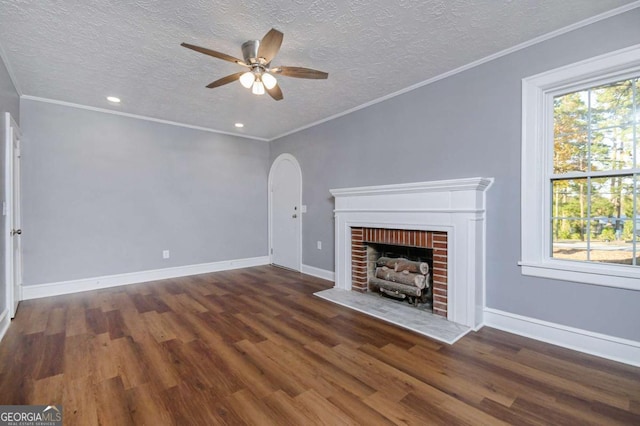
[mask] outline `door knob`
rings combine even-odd
[[[18,230],[12,230],[12,235],[20,235],[22,234],[22,230],[20,229],[16,229]]]
[[[297,214],[293,214],[292,217],[293,218],[297,218]]]

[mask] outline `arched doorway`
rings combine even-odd
[[[302,218],[301,211],[302,189],[302,177],[300,165],[294,156],[285,153],[277,157],[272,164],[268,179],[269,191],[269,226],[270,262],[275,265],[298,271],[301,271],[301,250]]]

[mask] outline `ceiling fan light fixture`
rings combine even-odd
[[[264,95],[265,91],[265,87],[261,81],[260,80],[256,80],[253,84],[252,89],[252,93],[256,95]]]
[[[255,81],[255,74],[251,71],[247,71],[249,72],[246,72],[240,76],[239,80],[243,87],[247,88],[247,89],[251,88]]]
[[[268,93],[270,97],[277,101],[284,99],[282,91],[275,75],[307,79],[328,79],[328,73],[304,67],[280,66],[271,68],[272,61],[279,52],[284,35],[273,27],[261,40],[250,40],[242,44],[243,60],[221,52],[183,42],[181,46],[203,54],[242,66],[248,69],[231,74],[214,81],[205,87],[210,88],[216,88],[230,83],[239,80],[243,87],[251,90],[253,94],[260,95]]]
[[[261,77],[262,82],[267,90],[271,90],[272,89],[277,85],[277,81],[275,77],[268,73],[264,73]]]

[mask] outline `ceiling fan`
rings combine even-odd
[[[278,52],[283,40],[283,33],[273,28],[260,40],[250,40],[242,44],[243,61],[235,57],[206,48],[193,45],[184,42],[180,45],[192,50],[249,68],[249,70],[235,73],[217,80],[206,86],[208,88],[215,88],[239,80],[244,87],[252,89],[253,94],[262,95],[266,92],[277,101],[283,99],[283,94],[274,75],[280,75],[290,77],[312,79],[328,79],[328,73],[308,68],[287,66],[280,66],[271,68],[271,62]]]

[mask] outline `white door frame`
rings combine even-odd
[[[276,158],[271,166],[268,178],[268,228],[269,250],[269,263],[273,264],[273,228],[272,224],[273,218],[273,201],[272,197],[273,187],[273,175],[277,165],[281,162],[287,160],[294,164],[299,176],[300,190],[297,198],[298,212],[298,231],[299,239],[297,242],[297,257],[298,259],[296,271],[301,271],[302,267],[302,222],[303,218],[302,209],[302,174],[300,165],[296,158],[292,155],[287,153],[283,153]]]
[[[7,307],[10,317],[13,318],[17,308],[14,304],[14,292],[16,275],[14,269],[14,252],[13,231],[15,206],[14,205],[14,194],[16,186],[20,184],[15,180],[14,169],[14,159],[15,153],[13,141],[13,136],[16,134],[21,143],[21,133],[17,124],[9,112],[5,112],[5,198],[3,207],[5,214],[4,245],[5,243],[5,269],[6,293]],[[17,299],[22,301],[21,287],[18,287]]]

